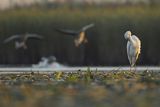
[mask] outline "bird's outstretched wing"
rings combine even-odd
[[[29,39],[43,39],[43,36],[36,34],[26,34],[26,37],[24,38]]]
[[[19,35],[15,35],[11,36],[3,41],[3,43],[7,43],[13,40],[15,40],[21,38],[21,36]]]
[[[74,31],[65,29],[54,29],[57,31],[61,33],[69,35],[76,36],[79,32]]]
[[[94,26],[94,23],[87,25],[82,28],[82,31],[85,31],[90,28]]]

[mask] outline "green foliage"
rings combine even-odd
[[[106,105],[110,107],[129,107],[133,104],[133,107],[158,107],[160,103],[159,100],[160,94],[159,89],[160,89],[158,81],[160,81],[160,76],[159,72],[147,71],[141,72],[119,71],[104,72],[100,71],[93,72],[89,68],[85,71],[70,72],[66,72],[40,73],[31,73],[9,74],[0,74],[0,105],[3,107],[22,107],[20,106],[27,107],[46,107],[53,106],[60,107],[58,106],[65,107],[88,107],[88,105],[95,107],[106,107]]]
[[[44,36],[46,38],[41,42],[37,41],[28,43],[28,50],[22,50],[24,49],[16,50],[14,48],[13,43],[8,44],[0,46],[1,53],[0,54],[1,58],[0,63],[5,64],[12,64],[19,63],[17,64],[37,63],[42,56],[55,55],[59,61],[64,63],[68,63],[72,65],[117,65],[128,64],[126,52],[126,41],[123,36],[126,30],[130,30],[141,39],[142,43],[142,52],[138,61],[138,65],[145,64],[153,64],[151,65],[159,64],[160,59],[159,55],[160,53],[158,45],[160,40],[159,36],[160,32],[159,28],[160,20],[160,7],[135,6],[127,7],[101,7],[103,8],[97,7],[73,8],[65,7],[47,9],[43,8],[38,8],[34,7],[29,9],[24,8],[5,11],[0,11],[0,38],[1,42],[6,38],[14,34],[18,34],[28,32],[32,33],[36,33]],[[88,39],[89,43],[76,48],[73,41],[74,38],[66,35],[61,34],[55,31],[55,28],[64,28],[77,30],[88,23],[95,23],[95,27],[87,31]]]

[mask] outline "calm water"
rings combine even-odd
[[[18,73],[29,72],[33,72],[31,71],[36,72],[44,73],[49,72],[60,71],[71,72],[80,71],[84,71],[88,69],[92,70],[93,71],[97,71],[95,70],[102,71],[106,71],[104,72],[112,71],[127,70],[125,71],[130,70],[130,67],[117,67],[119,66],[115,67],[97,67],[93,66],[95,67],[67,67],[51,68],[52,67],[48,68],[37,68],[33,67],[35,68],[31,67],[0,67],[0,73]],[[132,68],[134,71],[136,68],[136,71],[144,71],[146,70],[159,72],[160,71],[160,67],[156,66],[157,67],[151,66],[142,66],[140,67]]]

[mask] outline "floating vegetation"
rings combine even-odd
[[[32,73],[10,74],[0,74],[0,103],[1,107],[22,107],[20,106],[26,107],[30,106],[31,107],[49,107],[52,105],[56,107],[86,107],[90,106],[95,107],[107,107],[105,106],[114,107],[158,107],[160,104],[159,100],[160,96],[160,72],[156,72],[148,71],[141,72],[119,71],[113,71],[109,72],[97,71],[94,72],[89,69],[87,71],[67,72],[63,72],[43,73],[45,74],[30,72]]]

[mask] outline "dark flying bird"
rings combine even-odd
[[[22,48],[27,49],[27,45],[26,42],[30,39],[39,39],[37,40],[43,39],[43,37],[39,35],[35,34],[32,34],[26,33],[25,34],[17,35],[13,35],[3,41],[3,43],[7,43],[13,41],[15,42],[15,48],[17,49]]]
[[[85,31],[94,26],[93,22],[92,24],[87,25],[83,27],[78,31],[69,30],[65,29],[56,29],[57,31],[65,34],[74,36],[75,37],[74,42],[76,47],[77,47],[81,44],[83,43],[87,43],[88,41],[86,36]]]

